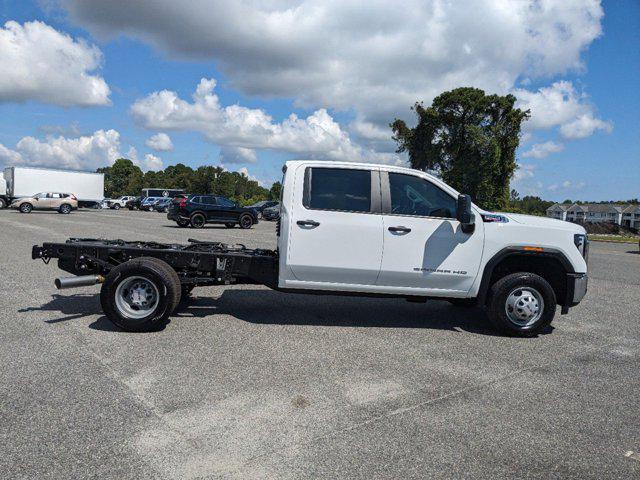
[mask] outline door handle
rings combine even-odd
[[[316,227],[320,225],[320,223],[312,220],[299,220],[295,223],[300,226],[307,226]]]
[[[411,229],[407,227],[401,226],[395,226],[393,227],[389,227],[388,230],[393,233],[407,233],[411,232]]]

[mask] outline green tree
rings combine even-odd
[[[276,182],[272,184],[269,194],[270,198],[270,200],[279,200],[280,198],[282,187],[281,183],[277,180]]]
[[[418,118],[418,124],[410,129],[403,120],[396,119],[391,125],[394,140],[398,143],[397,153],[407,152],[413,168],[433,171],[447,183],[461,192],[470,194],[475,202],[488,209],[505,209],[509,204],[509,183],[517,167],[515,153],[518,146],[522,122],[529,118],[529,112],[515,108],[516,98],[512,95],[486,95],[482,89],[464,87],[440,94],[428,108],[418,101],[412,108]]]
[[[105,195],[112,198],[124,195],[134,195],[139,193],[143,183],[143,174],[141,170],[138,166],[134,165],[132,161],[128,159],[120,158],[115,161],[113,165],[96,169],[98,173],[103,173],[105,177]]]

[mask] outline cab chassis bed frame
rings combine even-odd
[[[260,284],[277,289],[278,277],[278,251],[263,249],[249,249],[242,245],[229,245],[218,242],[206,242],[190,239],[188,244],[173,244],[150,242],[82,238],[71,238],[63,243],[48,243],[32,246],[32,259],[42,259],[46,264],[53,258],[58,259],[58,268],[74,275],[107,275],[112,268],[129,260],[142,257],[152,257],[164,261],[176,271],[182,284],[186,286],[224,285],[237,283]]]

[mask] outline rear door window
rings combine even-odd
[[[371,172],[367,170],[346,169],[338,168],[308,167],[305,172],[305,182],[303,200],[304,206],[309,209],[343,211],[367,213],[371,212]]]
[[[217,205],[216,198],[215,196],[202,196],[201,199],[201,203],[208,205]]]
[[[218,204],[225,207],[231,207],[235,204],[232,201],[224,197],[218,197]]]

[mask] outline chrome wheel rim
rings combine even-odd
[[[70,211],[70,207],[66,206],[63,206],[62,208],[62,212],[64,213],[68,213]]]
[[[160,300],[160,296],[157,288],[153,282],[147,278],[140,276],[133,276],[125,279],[117,287],[115,295],[115,303],[119,313],[124,317],[132,319],[141,319],[146,317],[152,313],[157,307]]]
[[[507,298],[505,306],[505,311],[508,318],[511,322],[520,327],[527,327],[536,323],[541,317],[544,310],[544,301],[542,296],[536,289],[529,287],[520,287],[511,291]]]

